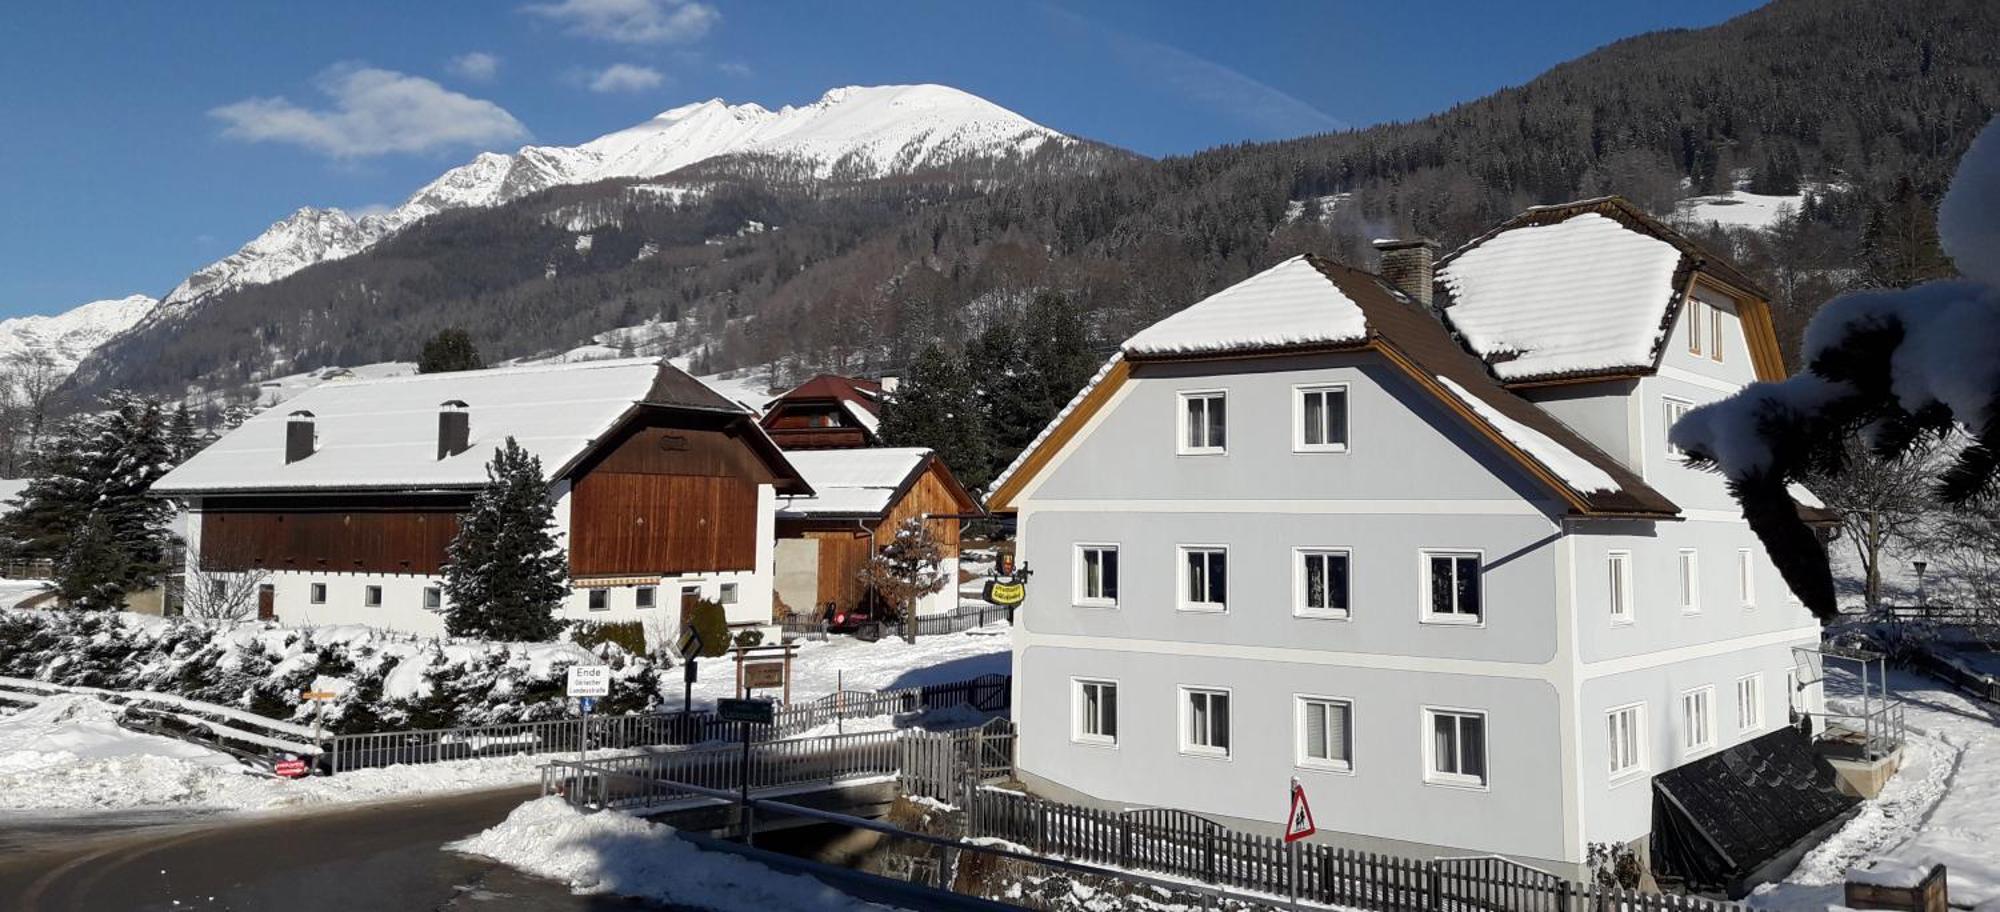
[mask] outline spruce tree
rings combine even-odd
[[[982,407],[964,364],[933,342],[918,357],[897,390],[886,399],[880,432],[886,445],[927,447],[935,451],[968,487],[982,487],[990,478],[990,443]]]
[[[184,400],[177,407],[171,417],[168,432],[169,446],[173,462],[177,465],[185,462],[201,449],[202,443],[196,428],[193,413]]]
[[[125,581],[131,573],[131,563],[117,542],[105,514],[94,513],[68,538],[63,552],[56,562],[54,588],[57,596],[74,607],[87,610],[112,610],[122,607],[126,588]]]
[[[993,380],[986,398],[993,442],[992,454],[995,472],[1024,448],[1092,376],[1100,360],[1090,351],[1086,326],[1081,312],[1060,292],[1043,292],[1028,305],[1013,342],[1014,356]]]
[[[1869,286],[1885,288],[1903,288],[1933,279],[1951,277],[1955,270],[1940,245],[1934,209],[1918,192],[1913,182],[1907,176],[1899,179],[1890,196],[1870,207],[1862,238],[1863,280]]]
[[[103,399],[104,410],[72,417],[44,444],[34,461],[36,473],[21,495],[21,508],[4,520],[7,537],[17,557],[91,568],[90,577],[115,567],[115,583],[125,591],[151,588],[159,583],[169,554],[171,505],[149,494],[150,485],[174,466],[166,412],[159,402],[114,392]],[[76,542],[87,531],[101,539],[80,545]],[[110,560],[99,552],[106,547],[118,550],[118,559]]]
[[[417,370],[419,374],[425,374],[483,369],[485,365],[482,357],[467,332],[460,328],[452,327],[440,331],[425,342],[420,355]]]
[[[448,631],[451,635],[513,641],[547,641],[555,638],[562,628],[554,613],[567,592],[567,557],[555,537],[553,511],[540,461],[509,436],[488,465],[489,483],[475,498],[470,511],[461,516],[461,528],[450,545],[444,573]]]

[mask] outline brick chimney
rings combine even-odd
[[[316,452],[317,438],[315,416],[309,411],[300,410],[292,413],[287,418],[285,460],[288,465],[304,459]]]
[[[1380,257],[1379,273],[1387,282],[1422,307],[1428,309],[1432,302],[1433,268],[1437,247],[1436,241],[1419,237],[1410,239],[1382,239],[1372,242]]]
[[[440,460],[469,450],[469,415],[467,403],[459,400],[448,400],[440,405],[438,420],[437,457]]]

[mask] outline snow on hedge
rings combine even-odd
[[[1554,224],[1527,226],[1503,231],[1441,265],[1436,276],[1452,294],[1446,318],[1481,357],[1514,356],[1491,364],[1503,381],[1615,368],[1650,366],[1666,311],[1678,292],[1673,280],[1682,255],[1672,244],[1628,228],[1608,216],[1588,211]]]
[[[1295,256],[1218,292],[1154,324],[1128,339],[1122,347],[1127,355],[1157,355],[1203,353],[1292,345],[1359,341],[1367,335],[1367,323],[1361,309],[1304,256]]]
[[[1965,154],[1940,209],[1940,241],[1966,279],[1933,281],[1909,289],[1860,291],[1843,295],[1825,305],[1806,328],[1801,355],[1808,365],[1870,331],[1894,330],[1901,336],[1889,363],[1890,394],[1905,412],[1915,413],[1933,405],[1945,407],[1961,427],[1979,436],[1999,417],[1990,407],[2000,386],[2000,119],[1986,127]],[[1671,440],[1679,448],[1710,458],[1731,479],[1752,478],[1773,469],[1772,429],[1789,427],[1861,392],[1845,383],[1807,372],[1777,383],[1755,383],[1739,395],[1695,409],[1672,429]]]
[[[1435,378],[1505,438],[1560,478],[1571,489],[1583,494],[1617,491],[1620,487],[1607,473],[1539,431],[1511,419],[1449,378],[1439,375]]]
[[[614,811],[587,814],[569,807],[561,798],[549,797],[522,804],[502,823],[475,836],[447,845],[446,849],[490,858],[530,874],[566,883],[578,894],[605,894],[713,909],[874,910],[889,908],[855,899],[805,875],[782,873],[733,854],[704,850],[679,837],[674,829]]]

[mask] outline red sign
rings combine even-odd
[[[1316,825],[1304,789],[1297,779],[1291,781],[1290,810],[1284,840],[1288,843],[1309,837],[1316,833]]]
[[[279,776],[289,778],[303,778],[309,775],[309,768],[305,761],[295,758],[278,761],[274,767],[274,772]]]

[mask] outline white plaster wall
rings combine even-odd
[[[948,557],[940,564],[940,570],[949,582],[944,589],[919,599],[916,606],[917,616],[926,616],[955,614],[959,608],[958,557]]]
[[[1782,632],[1817,631],[1817,622],[1789,590],[1753,532],[1741,519],[1692,518],[1678,522],[1584,521],[1572,522],[1579,658],[1586,663]],[[1629,551],[1633,616],[1629,623],[1615,621],[1611,614],[1609,552]],[[1693,549],[1698,557],[1699,611],[1685,612],[1679,601],[1680,550]],[[1751,556],[1754,598],[1744,605],[1738,579],[1738,554],[1746,549]]]

